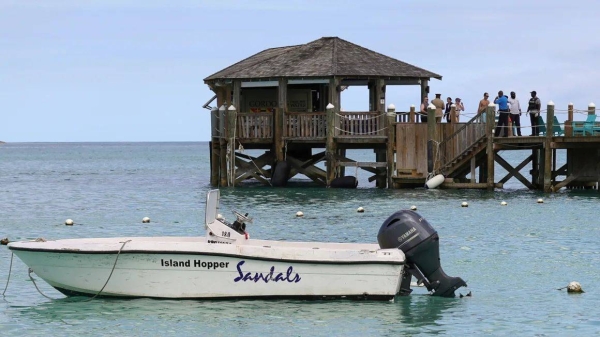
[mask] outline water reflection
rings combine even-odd
[[[100,332],[106,328],[106,322],[111,322],[112,329],[120,330],[135,326],[138,334],[152,334],[163,325],[172,327],[177,323],[177,335],[186,335],[200,332],[218,335],[249,335],[278,333],[282,331],[294,331],[300,335],[337,335],[356,336],[371,335],[375,332],[380,335],[415,334],[424,332],[429,334],[446,332],[442,322],[455,312],[459,312],[462,300],[457,299],[435,298],[425,295],[415,295],[407,297],[398,298],[395,303],[387,302],[325,301],[290,301],[285,300],[269,301],[187,301],[142,299],[124,300],[97,299],[84,303],[85,298],[68,298],[44,302],[38,305],[25,307],[13,306],[7,308],[6,313],[15,322],[30,321],[48,332],[54,331],[59,326],[68,326],[71,333],[81,330]]]

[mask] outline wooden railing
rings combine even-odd
[[[396,111],[396,123],[412,123],[415,121],[411,121],[410,118],[410,112],[400,112]]]
[[[269,139],[273,138],[273,112],[263,112],[259,113],[237,113],[236,134],[236,138],[251,139]]]
[[[336,122],[337,128],[335,134],[341,136],[383,136],[386,134],[384,129],[386,114],[375,111],[373,112],[340,112],[336,117]]]
[[[441,164],[440,162],[442,168],[446,166],[473,146],[486,135],[485,125],[481,115],[477,115],[464,124],[455,124],[459,128],[443,140],[439,145]]]
[[[299,113],[291,112],[284,115],[284,137],[295,138],[324,138],[327,136],[326,131],[327,127],[326,112],[307,112]]]

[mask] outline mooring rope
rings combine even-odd
[[[101,294],[104,289],[110,280],[115,269],[119,258],[119,256],[122,250],[127,243],[132,241],[133,240],[128,240],[124,242],[123,243],[118,252],[108,278],[101,289],[92,297],[88,299],[81,301],[83,302],[87,302],[92,300]],[[30,268],[28,270],[30,280],[32,281],[35,287],[40,294],[45,297],[52,300],[55,300],[55,298],[52,298],[46,295],[40,290],[35,281],[31,275],[34,269]]]
[[[11,274],[13,261],[14,254],[15,253],[11,252],[11,258],[10,262],[9,269],[8,277],[6,285],[2,294],[3,297],[5,297],[5,294],[7,290],[9,283]]]

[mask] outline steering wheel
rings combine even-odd
[[[244,215],[234,210],[231,212],[235,215],[238,222],[247,223],[252,223],[252,218],[248,217],[247,214],[247,213]]]

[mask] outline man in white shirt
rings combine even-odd
[[[516,127],[517,135],[522,137],[521,132],[521,122],[520,124],[521,109],[519,101],[516,97],[516,95],[514,91],[513,90],[510,94],[510,99],[509,97],[508,102],[510,106],[510,113],[511,113],[510,117],[512,121],[513,128]]]

